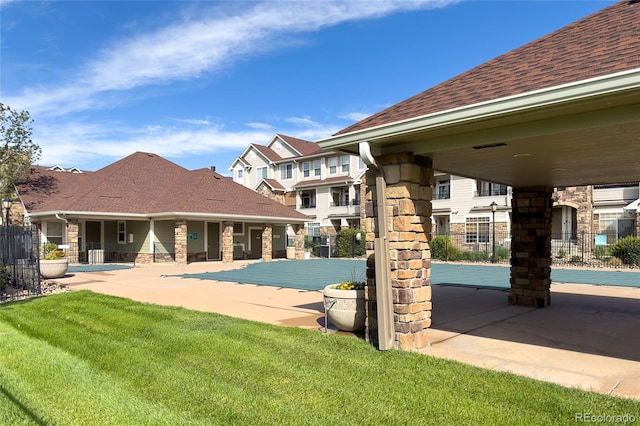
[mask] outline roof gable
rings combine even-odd
[[[277,137],[278,138],[283,141],[299,154],[299,156],[305,156],[323,153],[327,151],[325,151],[316,143],[293,137],[280,134],[276,134],[272,140],[269,145],[273,144]]]
[[[433,113],[516,95],[629,70],[640,68],[640,2],[624,0],[481,65],[341,130],[338,135],[401,121]]]

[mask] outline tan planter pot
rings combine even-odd
[[[286,258],[291,260],[294,259],[295,259],[295,255],[296,249],[295,247],[287,247],[286,250]]]
[[[42,278],[46,279],[59,278],[65,275],[68,269],[68,259],[64,259],[52,260],[40,260],[40,273]]]
[[[340,330],[347,331],[358,331],[364,329],[365,325],[365,290],[340,290],[333,287],[337,284],[327,285],[323,290],[324,305],[327,315],[328,321]]]

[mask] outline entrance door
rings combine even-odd
[[[207,228],[207,247],[208,245],[207,254],[207,260],[220,260],[220,223],[208,223]]]
[[[250,251],[251,255],[251,258],[256,259],[262,257],[262,230],[256,229],[252,229],[250,232],[251,243],[251,247]]]
[[[87,221],[85,225],[86,231],[85,242],[86,240],[86,249],[89,250],[97,249],[101,249],[101,223],[93,221]]]

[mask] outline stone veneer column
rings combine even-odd
[[[233,262],[233,222],[223,222],[222,225],[223,225],[222,252],[222,259],[223,263],[228,263]]]
[[[525,188],[513,188],[512,211],[511,275],[511,287],[508,299],[510,304],[542,308],[550,304],[551,265],[552,201],[553,188],[547,187],[529,187]]]
[[[176,220],[174,232],[175,236],[175,260],[178,264],[185,265],[187,264],[187,221],[182,219]]]
[[[79,224],[77,219],[69,219],[67,223],[67,244],[69,245],[69,249],[67,252],[68,263],[78,263],[78,253],[80,248],[78,244]]]
[[[375,159],[383,169],[387,186],[386,190],[389,261],[390,275],[394,316],[395,348],[403,350],[417,350],[428,346],[427,331],[431,324],[431,293],[430,280],[431,256],[429,244],[431,237],[431,207],[433,175],[432,162],[430,158],[407,153],[379,156]],[[376,345],[378,341],[375,270],[374,241],[377,235],[374,202],[376,191],[375,173],[368,171],[366,179],[367,185],[365,206],[366,214],[363,225],[366,235],[367,263],[367,327],[365,333],[366,339]]]
[[[295,233],[295,259],[300,260],[304,259],[304,248],[305,226],[298,224],[292,226]]]
[[[263,261],[272,261],[272,237],[273,239],[272,232],[273,232],[271,224],[264,224],[262,231],[262,257]]]

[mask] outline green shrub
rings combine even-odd
[[[608,247],[604,246],[596,246],[593,251],[593,254],[597,259],[601,259],[609,255],[609,252]]]
[[[511,255],[511,250],[507,248],[503,247],[496,247],[496,259],[497,261],[501,261],[506,259],[510,259]]]
[[[11,275],[10,268],[7,266],[0,266],[0,291],[4,291],[9,285],[11,282]]]
[[[574,255],[570,258],[569,263],[572,263],[577,264],[582,263],[582,259],[581,257],[577,255]]]
[[[479,262],[488,260],[491,258],[491,254],[486,251],[460,251],[458,258],[460,260],[474,262]]]
[[[459,255],[459,251],[452,242],[450,237],[447,235],[440,235],[433,237],[430,243],[431,253],[432,259],[447,260],[454,260],[458,259]]]
[[[361,256],[365,254],[365,236],[363,231],[355,229],[343,229],[336,235],[337,245],[337,257],[348,257]],[[357,239],[357,235],[360,235],[360,240]]]
[[[640,237],[627,236],[621,239],[611,246],[610,252],[612,256],[619,258],[624,264],[631,265],[636,265],[640,266]]]

